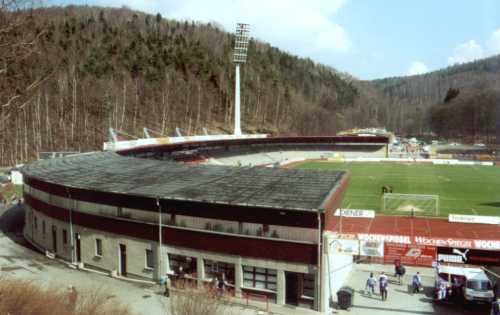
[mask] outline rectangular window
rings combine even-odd
[[[315,278],[314,274],[303,274],[303,290],[302,295],[306,297],[313,298],[314,298],[314,288],[315,290],[314,279]]]
[[[153,269],[155,264],[154,265],[154,260],[153,251],[149,249],[147,249],[145,250],[146,268],[148,268]]]
[[[63,230],[63,244],[66,245],[67,243],[67,232],[64,228]]]
[[[100,256],[102,256],[102,240],[100,239],[96,239],[96,256],[102,257]]]
[[[245,287],[263,289],[274,291],[278,290],[277,289],[277,274],[276,270],[270,269],[260,268],[249,266],[243,266],[243,270],[244,284]]]
[[[180,267],[182,267],[183,271],[184,274],[188,274],[195,273],[197,270],[197,262],[196,258],[192,257],[185,256],[172,254],[168,254],[169,260],[169,264],[170,270],[174,272],[174,273],[178,273]]]
[[[45,238],[46,230],[46,226],[45,221],[42,221],[42,234],[43,238]]]
[[[205,273],[205,278],[209,278],[220,277],[224,274],[224,278],[229,284],[234,284],[235,274],[235,265],[230,263],[220,262],[204,259]]]

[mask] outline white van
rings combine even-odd
[[[455,289],[461,293],[466,301],[473,301],[492,302],[494,298],[493,285],[483,270],[479,268],[474,268],[455,266],[440,266],[437,268],[436,283],[436,288],[438,288],[440,283],[446,283],[446,286],[451,289],[454,288],[455,283]],[[457,289],[457,282],[459,287]]]

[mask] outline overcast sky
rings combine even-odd
[[[228,31],[234,31],[236,22],[251,23],[251,35],[291,53],[325,64],[363,79],[369,79],[423,73],[458,63],[466,62],[500,53],[500,0],[287,0],[154,0],[49,0],[49,4],[83,4],[119,7],[125,5],[133,9],[155,14],[159,12],[164,17],[208,22],[216,21]]]

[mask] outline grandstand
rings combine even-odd
[[[309,160],[322,160],[316,165],[368,165],[364,163],[327,163],[333,161],[388,160],[388,138],[376,136],[337,136],[333,137],[262,137],[239,139],[222,139],[179,142],[130,147],[113,152],[96,152],[36,162],[23,168],[26,211],[24,237],[41,251],[66,260],[81,268],[106,272],[113,276],[135,279],[157,280],[167,272],[173,273],[182,265],[188,280],[201,285],[218,276],[222,270],[235,297],[251,294],[263,295],[272,303],[289,305],[324,312],[338,287],[326,285],[333,277],[339,286],[353,262],[352,256],[336,256],[330,251],[331,237],[364,240],[375,239],[406,246],[425,246],[427,252],[446,255],[454,248],[469,249],[476,256],[490,261],[499,258],[500,242],[498,225],[464,224],[456,225],[464,231],[455,231],[455,224],[443,219],[378,214],[370,219],[336,217],[334,212],[341,207],[346,190],[349,203],[360,208],[364,199],[362,195],[349,195],[348,184],[355,172],[338,169],[301,170],[269,167]],[[258,278],[262,272],[270,276],[261,281],[244,281]],[[389,163],[372,163],[375,169],[383,169]],[[380,187],[377,183],[376,204],[380,205]],[[404,178],[400,186],[413,184]],[[407,167],[413,161],[406,161],[398,166]],[[430,265],[431,260],[427,259],[419,264]],[[367,174],[365,182],[373,181]],[[438,201],[447,201],[441,195]]]
[[[189,280],[199,285],[209,283],[222,272],[234,297],[252,294],[264,295],[271,302],[281,305],[286,304],[324,312],[333,293],[326,284],[329,280],[322,252],[324,227],[331,218],[334,209],[340,206],[350,175],[342,171],[329,172],[247,166],[262,166],[278,164],[293,158],[328,158],[335,155],[340,148],[348,148],[350,152],[384,154],[388,139],[382,137],[273,137],[267,138],[223,139],[151,145],[109,152],[96,152],[38,161],[23,168],[24,181],[25,217],[24,236],[31,244],[48,255],[66,260],[79,268],[104,272],[128,279],[157,280],[167,272],[174,275],[182,267]],[[269,276],[260,281],[262,271]]]

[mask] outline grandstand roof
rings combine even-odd
[[[162,199],[183,200],[297,210],[308,210],[323,209],[325,203],[340,183],[345,173],[340,171],[323,171],[254,167],[236,167],[212,165],[190,165],[174,162],[123,156],[112,152],[97,152],[46,160],[38,161],[26,166],[21,170],[24,174],[49,182],[71,187],[90,190],[142,196]]]

